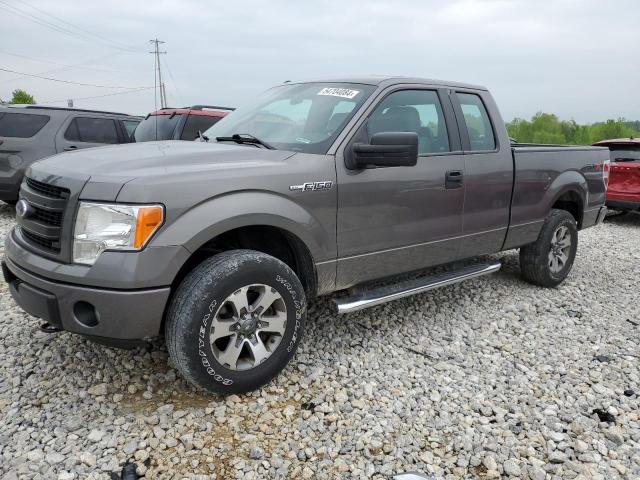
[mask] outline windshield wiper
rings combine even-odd
[[[197,133],[197,138],[201,139],[201,141],[209,142],[209,137],[203,134],[201,130],[198,130]]]
[[[220,142],[229,141],[235,142],[241,144],[245,143],[248,144],[260,145],[268,149],[274,149],[274,147],[267,143],[250,134],[244,133],[242,134],[234,134],[228,137],[220,136],[222,137],[216,137],[216,141]]]

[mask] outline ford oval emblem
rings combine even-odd
[[[28,201],[24,199],[20,199],[16,204],[16,213],[17,217],[22,218],[27,218],[32,212],[32,208]]]

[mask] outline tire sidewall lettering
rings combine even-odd
[[[287,347],[287,352],[289,353],[294,349],[299,338],[300,321],[303,317],[306,307],[304,299],[299,299],[298,293],[290,282],[278,274],[275,278],[276,282],[280,283],[287,291],[290,295],[295,308],[295,322],[292,337]]]
[[[209,321],[214,311],[218,305],[218,301],[214,298],[209,304],[204,315],[202,317],[198,331],[198,348],[197,348],[201,363],[206,373],[214,379],[214,380],[227,386],[233,384],[233,380],[225,377],[216,372],[210,360],[207,350],[205,340],[207,336]]]

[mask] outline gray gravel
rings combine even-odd
[[[276,381],[257,393],[220,399],[197,392],[177,376],[160,341],[147,350],[122,351],[99,346],[71,334],[40,334],[37,321],[15,307],[4,283],[0,287],[0,478],[69,479],[106,478],[130,459],[147,478],[241,479],[300,478],[384,478],[402,471],[420,470],[437,478],[606,479],[640,479],[640,414],[638,394],[640,387],[640,294],[640,215],[608,219],[607,224],[581,233],[578,257],[569,281],[556,290],[542,290],[519,281],[516,252],[498,255],[506,265],[501,273],[343,317],[334,317],[325,298],[312,304],[308,330],[294,363]],[[4,236],[12,224],[12,211],[0,203],[0,230]],[[601,422],[593,410],[599,408],[602,416],[616,423]]]

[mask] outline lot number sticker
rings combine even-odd
[[[331,96],[339,97],[343,98],[352,99],[360,92],[358,90],[354,90],[343,88],[333,88],[325,87],[316,95]]]

